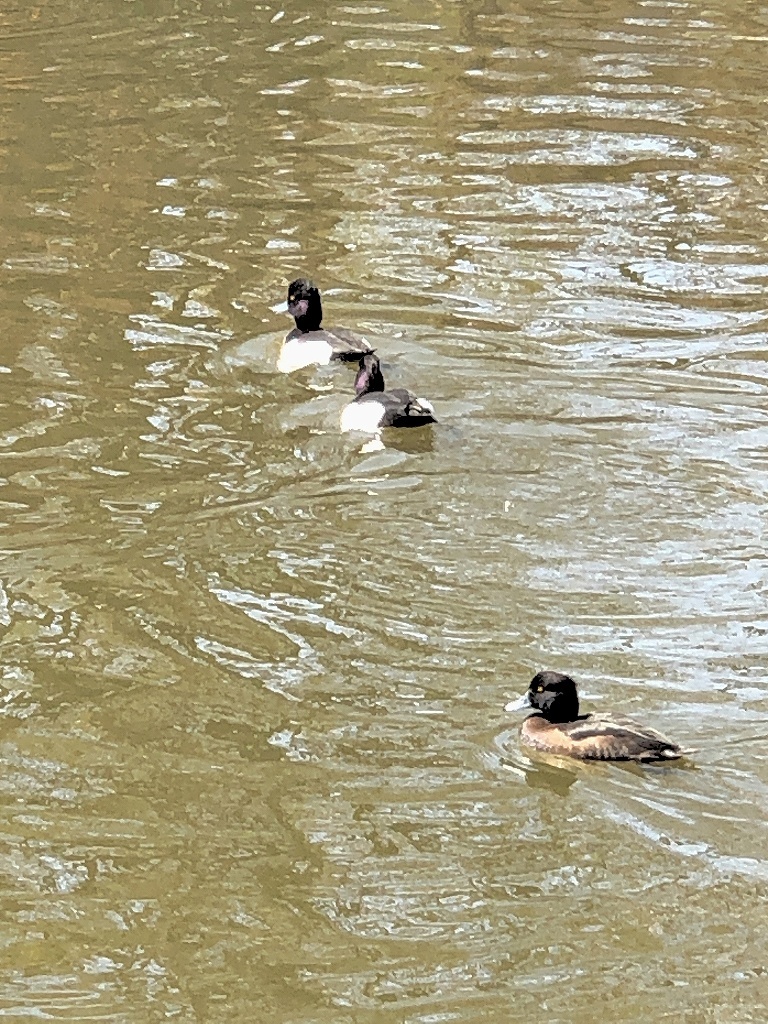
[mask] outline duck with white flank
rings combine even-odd
[[[295,320],[295,326],[285,338],[277,365],[279,371],[288,372],[312,365],[326,365],[334,361],[357,361],[365,354],[374,351],[366,339],[344,328],[322,328],[323,315],[320,292],[310,279],[298,278],[289,284],[287,304],[273,308],[287,310]]]
[[[354,431],[377,434],[385,427],[417,427],[437,422],[432,404],[424,399],[419,398],[400,388],[386,391],[378,357],[372,351],[362,356],[355,382],[356,398],[341,411],[341,432]]]

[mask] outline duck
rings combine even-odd
[[[354,430],[377,435],[384,427],[416,427],[437,422],[432,404],[424,399],[418,398],[406,390],[400,388],[386,391],[379,358],[374,351],[361,356],[354,386],[356,395],[351,403],[344,408],[341,415],[341,431],[346,432]]]
[[[326,365],[334,361],[358,361],[364,354],[374,351],[366,339],[344,328],[322,328],[323,313],[320,292],[309,278],[299,278],[289,283],[287,303],[273,308],[288,311],[295,321],[295,326],[285,337],[278,362],[278,369],[286,373],[311,365]]]
[[[521,730],[521,742],[540,751],[586,760],[601,760],[647,762],[674,760],[692,754],[693,750],[685,749],[659,732],[624,715],[604,713],[579,715],[579,702],[576,683],[570,676],[554,671],[540,671],[533,677],[525,694],[520,698],[507,704],[504,710],[510,712],[530,708],[537,712],[525,718]]]

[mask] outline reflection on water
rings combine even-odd
[[[593,1021],[596,1003],[614,1020],[754,1021],[765,1008],[766,790],[765,442],[766,336],[762,101],[766,20],[762,10],[676,3],[419,4],[253,7],[231,0],[212,13],[176,4],[72,7],[58,1],[4,15],[3,350],[0,356],[3,556],[0,578],[4,928],[0,1007],[8,1018],[252,1021],[255,1016],[293,1022],[487,1020]],[[275,372],[285,320],[270,309],[300,272],[332,294],[334,319],[376,339],[388,383],[430,395],[441,420],[431,431],[403,431],[368,455],[338,434],[338,413],[353,391],[350,367]],[[591,705],[625,709],[698,750],[693,766],[633,769],[529,760],[502,705],[544,666],[574,673]]]

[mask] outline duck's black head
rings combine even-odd
[[[383,392],[385,387],[384,380],[380,367],[379,357],[370,352],[361,357],[354,385],[356,393],[358,397],[370,392]]]
[[[297,329],[305,333],[319,329],[322,321],[322,309],[320,293],[311,280],[304,278],[300,278],[293,281],[289,286],[287,304],[290,315],[294,317]]]
[[[536,674],[531,681],[524,699],[531,708],[540,712],[548,722],[561,723],[574,721],[578,718],[579,706],[576,684],[572,678],[559,672],[543,671]]]

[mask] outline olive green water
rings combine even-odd
[[[1,12],[0,241],[1,710],[0,1017],[11,1020],[320,1024],[763,1022],[768,1014],[768,758],[766,497],[768,492],[767,8],[758,4],[477,0],[274,5],[55,1]],[[327,318],[375,336],[389,380],[432,398],[441,424],[388,439],[384,452],[361,454],[359,439],[338,436],[337,416],[353,382],[350,369],[276,374],[277,339],[290,323],[269,310],[301,271],[323,287]],[[666,768],[572,767],[529,761],[502,706],[543,666],[573,672],[590,707],[626,709],[699,751],[693,764]]]

